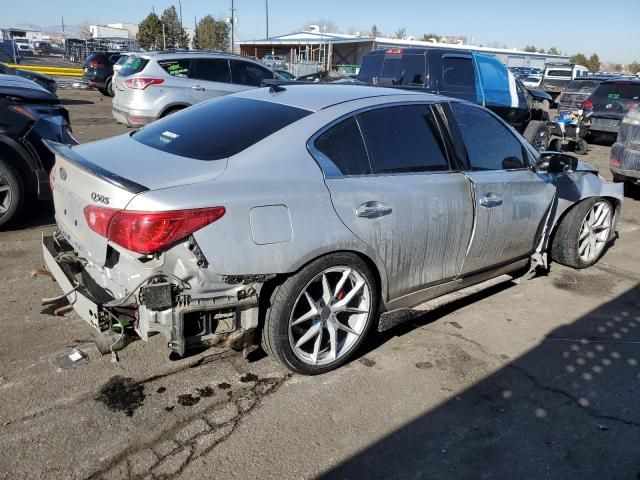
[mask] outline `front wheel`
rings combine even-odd
[[[579,269],[588,267],[596,263],[601,257],[610,238],[613,225],[613,208],[611,203],[604,198],[594,197],[582,201],[572,208],[562,220],[559,225],[552,244],[551,255],[553,260],[567,266]]]
[[[523,134],[524,138],[539,152],[545,151],[548,145],[550,133],[550,129],[546,123],[542,121],[532,120],[527,126]]]
[[[0,228],[8,224],[17,218],[21,211],[24,203],[24,188],[22,180],[20,176],[13,166],[0,158]]]
[[[300,271],[288,278],[273,291],[270,308],[266,312],[262,338],[263,349],[281,362],[287,368],[300,374],[313,375],[328,372],[347,362],[362,343],[377,315],[379,299],[378,286],[370,269],[362,259],[353,253],[344,252],[331,254],[314,261]]]

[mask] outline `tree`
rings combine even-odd
[[[590,57],[587,62],[588,63],[582,64],[585,65],[591,72],[596,72],[600,70],[600,63],[601,63],[598,55],[594,53]]]
[[[627,65],[627,69],[629,72],[630,73],[635,75],[639,73],[640,71],[640,63],[636,61],[633,62]]]
[[[189,43],[189,36],[181,25],[180,19],[175,7],[173,5],[165,9],[160,18],[161,23],[164,25],[165,32],[166,46],[168,48],[187,47]]]
[[[88,40],[92,38],[92,34],[90,30],[90,25],[93,23],[87,19],[80,24],[78,31],[78,37],[84,40]]]
[[[585,55],[581,53],[578,53],[571,56],[570,57],[570,62],[576,64],[587,66],[588,60]]]
[[[196,27],[193,42],[194,48],[199,49],[224,50],[228,50],[230,46],[230,26],[223,20],[217,20],[209,14],[199,21]]]
[[[398,29],[394,34],[394,38],[399,39],[404,39],[404,38],[406,35],[406,28],[405,27]]]
[[[622,72],[623,68],[622,64],[615,64],[614,67],[614,71],[618,72]]]
[[[371,27],[370,34],[370,36],[373,38],[382,37],[383,35],[381,31],[379,31],[379,30],[375,24]]]
[[[552,55],[561,55],[561,53],[556,47],[552,47],[547,50],[547,54]]]
[[[538,51],[537,50],[536,47],[531,45],[532,46],[527,45],[523,50],[526,52],[530,52],[534,53]]]
[[[542,48],[541,48],[537,50],[537,54],[538,53],[544,54],[545,52],[546,51]]]
[[[158,16],[154,13],[150,13],[138,26],[138,31],[136,38],[141,47],[147,50],[154,49],[158,49],[163,46],[162,25]]]
[[[442,37],[437,34],[431,33],[427,33],[429,34],[423,34],[422,41],[429,41],[434,40],[439,43]]]

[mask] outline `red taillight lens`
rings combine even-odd
[[[98,62],[94,60],[95,61],[92,61],[88,62],[88,67],[91,68],[95,68],[104,67],[104,64]]]
[[[102,236],[107,237],[110,221],[118,210],[105,207],[87,206],[84,210],[84,215],[88,225],[94,231]]]
[[[612,156],[610,158],[610,165],[615,167],[619,167],[620,165],[620,160]]]
[[[143,254],[150,254],[161,250],[181,240],[207,225],[214,222],[222,217],[226,211],[224,207],[219,207],[161,212],[149,212],[116,210],[103,207],[87,206],[84,211],[87,222],[90,228],[111,241],[129,250]]]
[[[390,49],[387,49],[385,53],[390,55],[401,54],[403,53],[403,49],[399,48],[394,48]]]
[[[593,103],[591,100],[587,99],[581,103],[581,107],[584,109],[589,109],[593,108]]]
[[[164,79],[156,78],[148,78],[136,77],[138,78],[133,78],[125,80],[124,83],[128,88],[134,89],[145,90],[148,86],[162,84],[164,81]]]

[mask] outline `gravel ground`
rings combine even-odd
[[[45,277],[31,279],[28,272],[42,264],[39,242],[42,232],[53,231],[51,209],[44,205],[33,218],[13,230],[0,233],[0,290],[2,294],[0,359],[0,479],[91,478],[478,478],[553,478],[634,479],[640,477],[640,287],[640,194],[629,190],[618,227],[620,237],[596,266],[579,272],[554,264],[549,274],[516,284],[509,283],[419,317],[386,334],[371,336],[357,360],[330,374],[312,378],[289,374],[268,356],[249,362],[236,353],[211,349],[183,360],[170,361],[163,339],[157,335],[148,343],[134,342],[121,352],[118,364],[99,354],[91,342],[90,329],[73,313],[58,318],[40,304],[40,298],[59,295],[58,286]],[[129,131],[111,120],[109,99],[94,91],[63,90],[59,94],[70,111],[74,134],[82,143]],[[602,175],[608,178],[608,145],[594,145],[584,159],[600,167]],[[88,357],[73,369],[60,368],[59,358],[71,348],[80,348]]]

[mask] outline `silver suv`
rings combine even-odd
[[[129,57],[120,70],[115,83],[115,95],[112,106],[112,113],[117,122],[133,126],[141,126],[182,109],[212,98],[259,87],[263,79],[272,79],[276,76],[273,71],[258,62],[245,57],[221,52],[182,52],[144,53]]]

